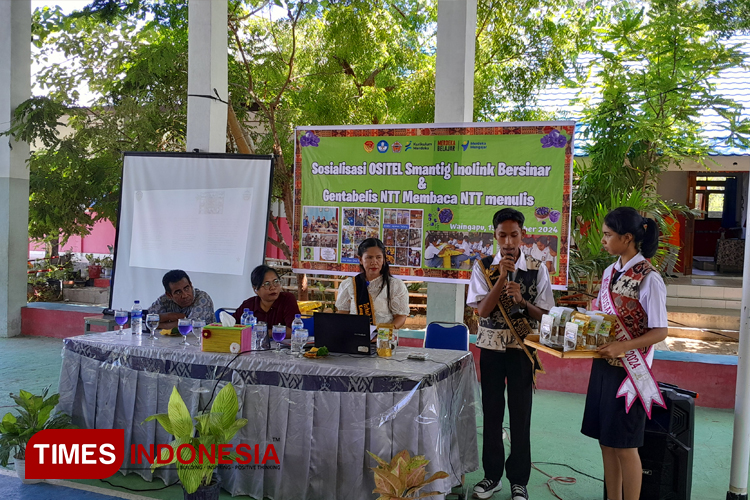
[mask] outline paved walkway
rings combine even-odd
[[[579,433],[585,395],[544,391],[535,393],[532,421],[532,458],[539,468],[552,475],[577,477],[577,484],[553,486],[563,500],[602,499],[602,483],[559,465],[550,465],[543,462],[566,464],[582,472],[598,478],[603,477],[600,453],[597,443]],[[0,417],[13,402],[8,396],[9,391],[16,392],[20,389],[36,392],[49,385],[56,389],[60,373],[62,340],[40,337],[19,337],[0,340]],[[728,488],[732,436],[733,411],[696,407],[695,451],[694,456],[692,498],[696,500],[724,499]],[[532,471],[529,488],[531,498],[536,500],[553,499],[546,486],[547,477],[536,471]],[[133,475],[125,477],[118,475],[109,480],[135,490],[163,488],[162,482],[148,483]],[[138,491],[139,495],[151,498],[182,499],[181,487],[173,486],[167,489],[153,492]],[[7,500],[18,498],[42,498],[31,495],[31,490],[13,490],[29,492],[29,496],[5,495],[0,484],[0,498]],[[467,485],[471,486],[482,478],[482,470],[467,475]],[[510,488],[506,482],[503,490],[492,498],[499,500],[508,500]],[[120,492],[101,481],[75,481]],[[81,498],[74,490],[69,497],[55,494],[56,499]],[[483,421],[480,415],[478,420],[480,446]],[[222,498],[232,498],[223,491]],[[551,373],[542,376],[556,376]]]

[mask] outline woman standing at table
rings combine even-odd
[[[337,311],[344,314],[357,314],[369,316],[372,325],[392,323],[396,329],[401,328],[404,324],[409,313],[409,300],[408,291],[404,283],[399,279],[391,276],[385,254],[385,247],[382,241],[376,238],[368,238],[361,242],[358,248],[358,255],[361,273],[344,281],[341,285],[336,303]]]
[[[283,291],[279,275],[275,269],[265,265],[259,265],[251,272],[251,283],[256,295],[247,299],[235,310],[234,317],[238,324],[245,308],[249,309],[258,320],[267,323],[269,335],[273,325],[284,324],[287,328],[287,337],[291,337],[291,326],[296,314],[301,314],[296,299],[293,294]]]
[[[607,495],[610,500],[637,500],[641,494],[642,468],[638,450],[643,444],[646,419],[654,405],[665,406],[660,390],[650,370],[654,351],[653,345],[667,338],[666,287],[659,273],[647,259],[655,254],[658,246],[659,230],[655,221],[641,216],[634,208],[618,207],[604,217],[602,244],[607,252],[620,258],[605,270],[595,308],[608,314],[617,316],[616,340],[597,348],[603,359],[593,359],[581,432],[599,441],[602,454]]]

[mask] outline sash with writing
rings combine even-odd
[[[620,360],[626,371],[627,375],[617,392],[616,397],[625,397],[626,413],[630,410],[637,396],[641,401],[650,420],[653,403],[666,408],[661,392],[646,359],[653,345],[645,353],[638,349],[628,351]],[[638,337],[645,332],[637,331],[632,326],[637,324],[628,320],[628,316],[632,316],[634,306],[642,311],[642,307],[637,299],[621,295],[617,295],[617,305],[612,296],[610,287],[614,270],[614,265],[611,274],[603,276],[601,298],[598,304],[603,312],[617,317],[616,328],[616,341],[627,341]],[[631,330],[625,325],[631,322]]]
[[[530,350],[523,340],[532,330],[526,318],[522,318],[512,319],[507,311],[515,304],[511,296],[505,293],[501,293],[497,306],[501,313],[509,329],[517,342],[532,363],[533,377],[534,385],[536,381],[536,373],[546,373],[543,368],[537,354],[536,350]],[[492,288],[499,278],[500,274],[498,265],[492,265],[489,269],[485,269],[483,264],[480,260],[480,267],[482,268],[484,276],[490,289]]]
[[[375,325],[374,313],[374,309],[370,295],[368,291],[367,284],[364,273],[360,273],[353,278],[353,294],[355,299],[357,314],[360,315],[368,316],[371,324]]]

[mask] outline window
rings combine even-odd
[[[721,218],[723,214],[725,181],[732,176],[698,176],[696,180],[695,208],[704,212],[698,219],[712,219]]]

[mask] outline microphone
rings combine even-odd
[[[519,304],[514,303],[508,310],[508,314],[511,319],[520,319],[524,317],[524,315]],[[506,283],[514,282],[514,279],[517,273],[516,271],[509,271],[506,278]]]

